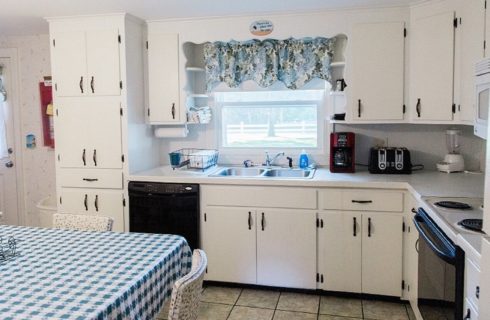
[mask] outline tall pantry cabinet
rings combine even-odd
[[[145,29],[143,21],[126,14],[111,14],[113,15],[54,18],[49,18],[51,57],[55,114],[56,173],[58,206],[58,213],[85,214],[113,217],[115,231],[129,231],[128,219],[126,178],[130,173],[155,166],[158,158],[151,131],[145,124],[144,109],[144,65],[143,54]]]

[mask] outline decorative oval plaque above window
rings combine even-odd
[[[254,21],[250,26],[250,31],[253,35],[258,36],[263,36],[268,35],[272,33],[274,27],[272,21],[268,20],[257,20],[259,21]]]

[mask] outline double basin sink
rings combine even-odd
[[[214,173],[209,176],[212,177],[238,177],[261,178],[278,178],[309,179],[313,178],[316,169],[302,169],[280,168],[255,167],[249,168],[240,168],[226,167],[228,168],[223,168]]]

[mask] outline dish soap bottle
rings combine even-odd
[[[308,156],[305,150],[303,149],[299,157],[299,167],[302,169],[304,169],[308,167],[308,163],[309,161]]]

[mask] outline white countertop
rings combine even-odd
[[[383,188],[407,189],[413,193],[416,198],[429,196],[446,197],[483,197],[484,174],[453,173],[449,174],[436,171],[416,171],[410,175],[379,175],[371,174],[366,170],[353,173],[332,173],[327,169],[321,168],[317,169],[312,179],[262,178],[240,177],[209,177],[209,175],[224,167],[213,167],[203,171],[180,169],[173,170],[170,166],[163,166],[130,175],[129,180],[134,181],[210,184],[256,185],[267,186],[271,185],[282,186],[315,187]]]
[[[271,178],[267,177],[258,178],[246,177],[210,177],[210,175],[224,167],[213,167],[203,171],[180,169],[173,170],[170,166],[164,166],[136,173],[129,177],[130,181],[160,182],[173,183],[216,184],[274,186],[317,187],[371,188],[403,189],[410,191],[413,196],[419,200],[420,204],[446,234],[469,254],[473,255],[479,260],[481,256],[481,246],[482,236],[475,234],[462,234],[450,226],[433,210],[421,198],[430,197],[457,197],[484,198],[484,174],[456,173],[449,174],[436,171],[423,170],[414,172],[410,175],[398,175],[370,174],[366,169],[353,173],[332,173],[327,169],[321,168],[317,169],[312,179]]]

